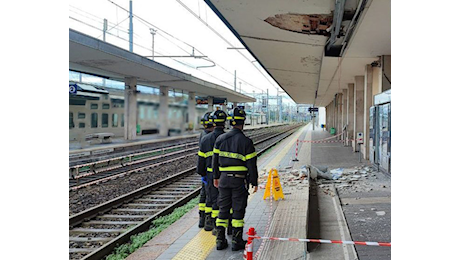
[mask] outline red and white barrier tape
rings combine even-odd
[[[312,141],[308,140],[300,140],[297,142],[313,143],[329,143],[340,142],[344,142],[344,140],[310,140]],[[348,139],[348,141],[355,141],[352,139]]]
[[[335,138],[340,136],[344,134],[342,133],[344,132],[340,133],[336,135],[329,137],[318,140],[313,140],[309,141],[305,140],[299,140],[299,142],[320,142],[327,141],[327,140]],[[334,141],[330,141],[333,142],[341,142],[344,140],[332,140]],[[350,141],[352,140],[350,139],[349,139]]]
[[[384,246],[391,247],[391,243],[389,242],[372,242],[352,241],[333,240],[313,239],[309,239],[289,238],[284,238],[268,237],[252,236],[248,236],[254,239],[274,240],[285,241],[309,242],[312,243],[322,243],[333,244],[331,243],[340,244],[360,245],[375,246]]]
[[[310,143],[328,143],[339,142],[343,142],[354,141],[353,139],[339,140],[333,140],[329,141],[327,140],[335,138],[344,134],[344,132],[343,132],[333,136],[318,140],[310,140],[312,141],[306,140],[301,140],[297,139],[296,146],[296,152],[294,161],[298,161],[298,152],[299,142]]]

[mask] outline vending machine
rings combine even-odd
[[[388,173],[391,173],[391,97],[391,90],[389,90],[374,96],[374,104],[376,105],[371,107],[369,117],[370,122],[369,143],[369,158],[371,163],[378,169]]]

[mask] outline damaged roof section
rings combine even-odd
[[[319,35],[330,36],[329,29],[327,28],[331,27],[333,20],[333,15],[319,14],[276,14],[275,17],[269,17],[263,21],[281,29],[304,34],[314,34]]]

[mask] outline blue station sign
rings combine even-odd
[[[69,94],[76,94],[77,92],[77,84],[69,84]]]

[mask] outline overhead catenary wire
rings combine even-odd
[[[100,30],[100,28],[85,22],[73,17],[69,16],[70,19],[74,20],[90,27],[97,30]],[[111,33],[112,32],[105,32],[108,34],[124,41],[128,42],[129,40],[119,36]],[[194,68],[195,67],[191,65],[184,62],[178,61],[180,60],[172,59],[175,61],[185,66],[192,68]],[[151,49],[136,43],[134,43],[134,45],[144,49],[147,50],[151,51]],[[161,55],[165,55],[163,53],[157,52],[155,52]]]
[[[73,17],[69,16],[70,19],[74,20],[90,27],[97,30],[100,30],[100,28],[85,22]],[[201,73],[203,73],[217,80],[222,83],[231,87],[231,83],[224,81],[221,79],[211,74],[201,71]],[[191,68],[195,68],[196,67],[192,65],[185,62],[180,61],[176,59],[171,59],[187,67]],[[129,40],[119,36],[107,31],[106,33],[117,38],[122,40],[128,42]],[[143,49],[151,51],[152,50],[142,45],[135,43],[133,43],[134,45]],[[164,55],[166,54],[156,51],[155,52],[155,53],[160,55]],[[170,53],[165,53],[168,54]]]
[[[193,15],[200,21],[204,24],[213,32],[220,38],[232,47],[235,48],[237,48],[224,37],[212,27],[205,21],[198,16],[186,5],[181,1],[180,0],[176,0],[176,2],[177,2],[183,6],[183,7]],[[262,71],[247,57],[238,49],[234,49],[239,53],[249,62],[258,70],[261,74],[273,87],[277,88],[265,74],[264,71]]]
[[[140,21],[146,23],[157,30],[162,32],[167,35],[175,39],[196,50],[200,53],[204,55],[203,53],[193,46],[185,42],[170,34],[166,31],[153,24],[139,16],[133,13],[133,17],[134,17]],[[119,5],[113,1],[111,0],[106,0],[123,10],[128,11],[127,9]],[[173,44],[174,44],[177,46],[174,42]]]
[[[159,31],[159,35],[166,40],[176,46],[180,49],[186,53],[190,55],[190,51],[186,50],[171,39],[173,39],[182,43],[187,46],[191,47],[196,52],[205,55],[201,51],[190,44],[178,38],[164,30],[137,15],[133,14],[134,17],[144,25],[148,27],[152,27]],[[128,40],[109,32],[115,28],[121,31],[126,34],[128,29],[124,29],[120,24],[127,20],[130,17],[126,17],[126,18],[119,22],[117,17],[117,23],[108,22],[111,26],[106,32],[107,34],[115,37],[124,41]],[[97,16],[72,6],[74,8],[80,11],[89,15],[89,16],[79,13],[75,11],[73,13],[83,16],[93,21],[95,21],[99,24],[103,24],[103,19]],[[231,88],[233,84],[225,81],[217,77],[212,74],[200,70],[200,72],[209,76],[221,82]],[[265,92],[262,88],[256,86],[248,82],[240,77],[238,77],[238,80],[251,87],[260,91]],[[101,29],[91,24],[73,17],[69,17],[69,18],[86,25],[94,29],[101,31]],[[199,69],[199,66],[195,66],[188,63],[171,58],[176,62],[182,65],[190,68]],[[206,59],[206,60],[215,64],[219,68],[230,75],[234,74],[219,64],[211,60]],[[107,0],[111,3],[117,7],[127,12],[130,12],[127,9],[110,0]],[[141,45],[135,43],[134,45],[146,50],[152,50]],[[135,34],[136,38],[143,38],[139,35]],[[241,55],[249,61],[249,59],[243,54]],[[216,32],[214,32],[224,39],[221,35]],[[162,55],[164,54],[158,52],[154,52]],[[98,38],[99,38],[103,35],[101,34]],[[262,72],[261,74],[265,77],[265,76]],[[207,22],[200,20],[201,21],[207,23]],[[214,30],[211,26],[210,28]],[[118,11],[117,16],[118,18]],[[260,70],[256,67],[260,71]]]
[[[150,26],[169,36],[174,39],[179,41],[199,52],[199,53],[203,55],[205,54],[195,47],[176,37],[155,25],[139,16],[135,14],[133,14],[133,18],[134,17],[145,24],[144,25],[148,24]],[[233,47],[235,47],[230,43],[221,35],[217,32],[205,22],[191,10],[186,6],[184,6],[185,8],[201,21],[203,22],[220,37],[229,44]],[[249,60],[246,56],[242,54],[243,58],[244,57],[253,64],[256,68],[269,82],[269,83],[273,85],[269,80],[259,69],[256,65]],[[265,91],[263,89],[255,86],[240,78],[238,78],[246,84],[261,91]],[[111,0],[106,0],[123,10],[128,11],[128,10]],[[179,46],[167,38],[162,35],[165,39],[172,43],[187,53],[190,54],[190,53]],[[232,75],[234,74],[220,65],[214,62],[219,68],[221,68],[228,73]],[[183,3],[179,1],[180,4],[184,4]],[[208,75],[210,74],[204,73]]]
[[[75,10],[71,10],[69,11],[76,14],[76,15],[84,17],[92,21],[94,21],[100,24],[104,24],[103,20],[105,19],[80,9],[72,6],[71,7],[80,11],[81,12],[73,11]],[[129,33],[129,29],[122,26],[120,24],[127,20],[129,17],[128,15],[126,18],[119,22],[115,23],[112,22],[108,20],[107,21],[109,28],[106,30],[109,31],[115,28],[118,30],[122,31],[124,33]],[[135,33],[134,35],[139,38],[141,36]],[[102,34],[96,38],[100,38],[104,35]],[[91,16],[84,15],[87,14]],[[91,18],[94,17],[96,18]]]
[[[195,47],[180,39],[176,37],[164,30],[155,25],[139,16],[135,14],[132,16],[148,27],[152,27],[158,30],[157,34],[161,36],[165,39],[173,44],[188,54],[189,54],[192,58],[194,54],[184,49],[163,35],[161,34],[163,33],[176,40],[179,41],[193,49],[193,51],[197,51],[199,53],[204,56],[205,54]],[[193,66],[195,69],[207,67],[212,67],[216,65],[217,64],[213,61],[208,59],[202,58],[205,60],[213,63],[213,65],[211,66]],[[108,0],[109,2],[126,11],[128,10],[124,8],[114,2],[110,0]],[[211,76],[216,79],[219,79],[207,73],[204,73]],[[220,78],[219,81],[221,81]]]

